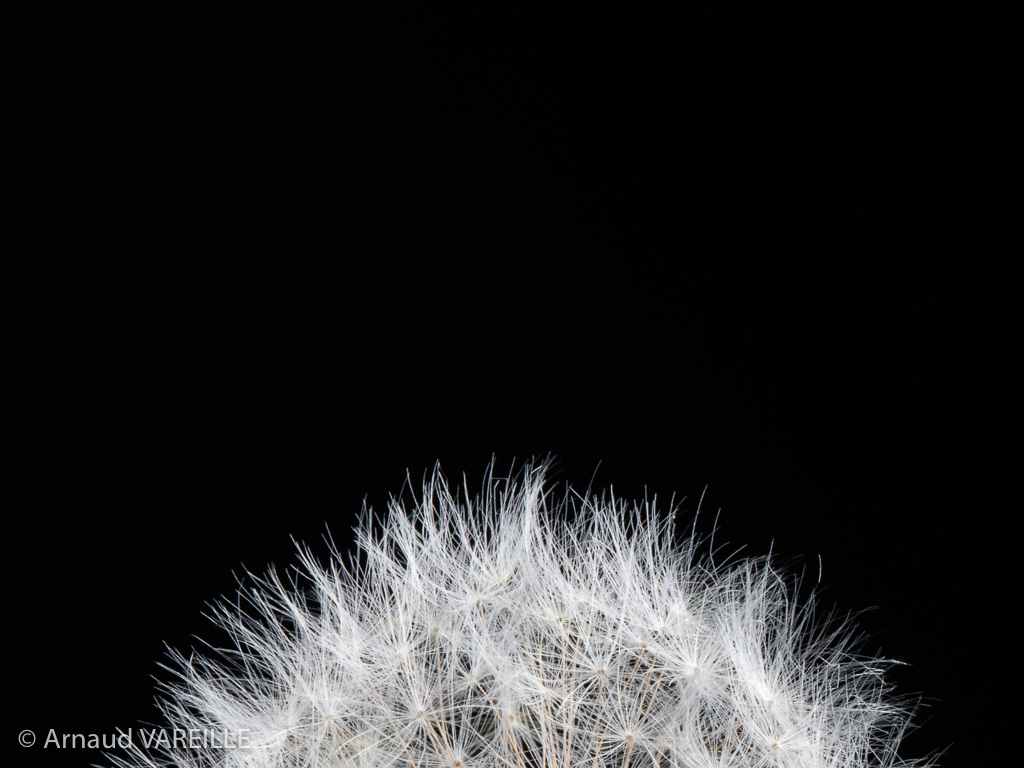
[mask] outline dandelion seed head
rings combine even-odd
[[[165,690],[163,713],[174,729],[246,732],[246,748],[175,745],[165,753],[148,754],[140,746],[110,759],[118,768],[164,765],[199,767],[490,768],[926,768],[897,754],[913,710],[891,695],[884,681],[885,661],[857,656],[851,625],[821,626],[766,558],[712,562],[697,538],[676,535],[677,509],[662,514],[652,502],[630,505],[618,498],[559,496],[545,483],[546,462],[498,477],[492,464],[478,496],[452,492],[439,468],[427,477],[416,499],[392,502],[381,520],[367,511],[356,530],[357,553],[347,558],[335,550],[325,565],[300,546],[303,581],[286,583],[274,572],[253,579],[256,587],[214,613],[236,645],[223,658],[174,655],[179,677]]]

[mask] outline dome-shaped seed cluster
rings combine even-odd
[[[184,731],[230,734],[224,746],[183,744],[160,753],[139,749],[112,759],[119,766],[157,765],[234,767],[463,768],[846,768],[906,766],[896,751],[909,714],[889,698],[880,662],[855,656],[849,622],[817,622],[766,560],[739,560],[717,565],[698,553],[699,541],[674,534],[672,514],[661,516],[652,505],[566,495],[556,501],[544,485],[544,464],[500,480],[490,471],[479,496],[453,494],[438,469],[426,480],[420,499],[408,510],[395,500],[382,521],[365,513],[357,532],[359,555],[347,562],[336,551],[325,566],[302,549],[301,580],[287,584],[272,572],[244,594],[246,608],[221,606],[216,615],[238,646],[217,658],[176,658],[180,675],[163,704],[171,727]]]

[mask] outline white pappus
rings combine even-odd
[[[347,560],[334,548],[326,565],[302,547],[300,576],[287,582],[274,573],[257,579],[235,605],[221,604],[214,617],[230,632],[235,648],[205,657],[174,655],[177,677],[162,700],[169,727],[244,736],[236,743],[111,755],[113,765],[245,768],[669,768],[884,768],[924,766],[896,754],[913,709],[892,697],[884,677],[885,661],[857,655],[855,630],[849,620],[819,620],[766,559],[737,559],[715,564],[695,536],[676,536],[672,514],[661,515],[653,503],[631,504],[567,492],[556,500],[545,484],[545,462],[501,479],[490,468],[479,495],[452,491],[438,468],[425,480],[421,496],[408,510],[396,499],[381,520],[365,509],[357,530],[358,554]]]

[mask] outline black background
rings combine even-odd
[[[945,766],[985,750],[966,657],[978,603],[976,513],[986,494],[973,428],[984,416],[990,357],[980,340],[984,325],[971,265],[945,258],[982,237],[960,198],[970,159],[952,143],[953,117],[971,109],[948,53],[931,50],[930,20],[885,16],[647,17],[642,12],[539,14],[397,7],[374,13],[260,3],[208,6],[99,3],[45,12],[26,26],[14,76],[25,138],[16,146],[20,265],[10,281],[11,427],[17,427],[10,515],[21,528],[7,539],[14,603],[6,623],[16,643],[14,732],[103,733],[155,721],[153,684],[167,644],[180,649],[217,633],[200,614],[245,571],[295,564],[292,538],[316,544],[328,528],[342,542],[364,500],[376,509],[439,461],[448,474],[478,485],[492,455],[501,467],[553,453],[555,482],[681,502],[687,520],[704,495],[698,529],[750,554],[773,553],[815,582],[821,566],[824,604],[866,612],[867,650],[908,662],[892,674],[900,693],[924,694],[923,727],[905,740],[907,757],[950,747]],[[98,763],[99,753],[36,748],[31,759]]]

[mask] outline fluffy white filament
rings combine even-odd
[[[908,766],[896,753],[909,713],[889,698],[879,661],[855,657],[849,622],[817,622],[765,559],[716,564],[698,553],[699,541],[674,535],[672,515],[660,516],[653,506],[572,495],[556,500],[544,484],[544,464],[502,480],[489,473],[480,496],[453,494],[438,469],[424,484],[422,496],[408,512],[396,499],[382,521],[366,512],[357,531],[360,555],[347,563],[336,550],[325,566],[302,548],[302,583],[285,583],[272,572],[243,595],[245,606],[219,607],[216,618],[230,632],[236,647],[210,658],[176,656],[179,677],[163,705],[170,725],[177,729],[242,735],[239,746],[182,745],[155,755],[140,749],[112,759],[117,766],[412,768],[846,768]]]

